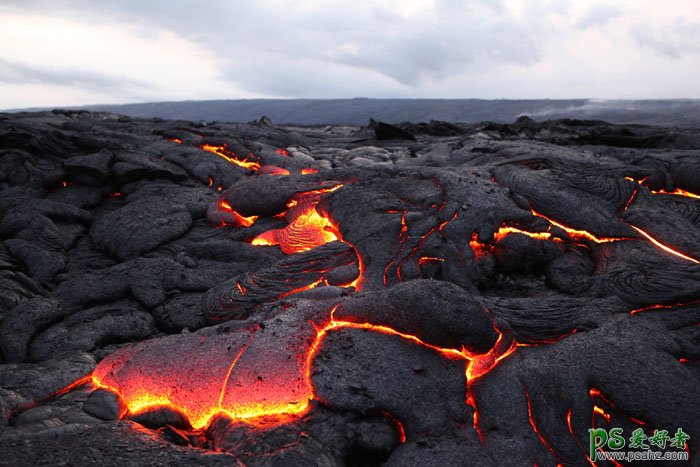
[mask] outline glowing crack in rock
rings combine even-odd
[[[208,144],[204,144],[199,147],[206,151],[217,155],[230,162],[243,168],[250,169],[256,171],[260,170],[261,164],[257,162],[239,158],[233,151],[227,149],[226,145],[217,146]]]
[[[312,378],[313,361],[323,344],[325,335],[340,329],[362,329],[400,337],[410,344],[426,347],[449,359],[464,360],[467,380],[481,377],[514,351],[516,345],[501,334],[493,348],[484,355],[472,354],[465,349],[444,348],[427,343],[417,337],[383,325],[334,319],[335,307],[321,316],[293,309],[285,310],[263,327],[241,328],[229,333],[207,333],[172,336],[145,342],[118,350],[99,363],[92,375],[92,381],[98,387],[112,391],[122,398],[131,416],[159,408],[166,407],[183,414],[195,429],[205,428],[217,414],[252,423],[264,416],[266,423],[284,423],[308,411],[310,401],[315,399]]]
[[[278,245],[283,253],[288,254],[300,253],[342,238],[341,234],[329,217],[319,213],[316,208],[322,194],[332,192],[344,186],[340,184],[331,188],[306,192],[295,195],[287,204],[288,209],[286,217],[289,223],[286,227],[267,231],[259,235],[252,240],[252,245],[263,246],[269,246]]]

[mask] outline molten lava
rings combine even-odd
[[[231,214],[235,221],[235,226],[240,227],[249,227],[257,220],[258,216],[245,217],[240,214],[233,209],[228,202],[222,200],[219,204],[220,208],[225,211]]]
[[[632,240],[631,238],[617,237],[598,237],[587,231],[575,229],[566,226],[531,209],[531,213],[535,216],[545,219],[551,224],[562,229],[568,233],[570,237],[576,240],[586,240],[598,243],[607,243],[628,240]]]
[[[240,329],[231,334],[173,336],[124,348],[106,357],[93,372],[92,381],[96,386],[112,391],[122,398],[131,416],[155,409],[165,407],[180,413],[197,429],[205,428],[216,415],[224,415],[237,420],[255,423],[263,416],[265,424],[290,422],[290,417],[305,413],[315,398],[312,379],[312,366],[327,334],[342,329],[361,329],[400,337],[409,343],[429,348],[446,358],[466,361],[466,378],[478,378],[495,366],[515,349],[515,345],[501,335],[492,350],[482,355],[472,355],[465,349],[442,348],[425,342],[416,336],[400,332],[390,327],[368,323],[337,320],[333,316],[336,306],[322,327],[302,315],[292,331],[287,318],[253,330]],[[186,357],[164,360],[164,356],[172,354],[173,339],[179,339],[177,347]],[[271,346],[270,335],[277,336],[272,339],[280,344]]]
[[[668,191],[664,189],[658,190],[649,190],[654,194],[669,195],[673,195],[696,199],[700,199],[700,195],[695,194],[681,189],[676,187],[673,191]],[[648,187],[645,183],[648,178],[648,176],[640,180],[636,180],[630,177],[625,177],[625,179],[635,182],[643,186]]]
[[[243,168],[249,169],[257,171],[262,167],[258,162],[241,159],[231,150],[227,149],[226,145],[218,146],[207,144],[203,144],[200,149],[210,152],[219,156],[226,160]]]
[[[694,258],[688,256],[661,243],[645,231],[635,226],[630,224],[630,226],[637,231],[648,240],[653,244],[659,248],[667,252],[676,256],[695,263],[700,265],[700,261]]]
[[[494,247],[494,244],[513,234],[521,234],[537,240],[549,240],[557,242],[562,242],[561,238],[553,237],[550,232],[531,232],[520,229],[516,227],[510,226],[505,223],[493,234],[493,242],[485,244],[479,241],[477,231],[473,232],[470,242],[470,246],[477,257],[483,256],[492,252]]]
[[[278,245],[283,253],[290,254],[304,252],[333,241],[342,240],[341,234],[329,217],[322,215],[316,210],[316,206],[320,200],[321,195],[339,189],[343,185],[337,185],[331,188],[296,194],[288,203],[287,219],[289,223],[286,227],[279,229],[274,229],[264,232],[253,239],[252,244],[257,246],[272,245]]]

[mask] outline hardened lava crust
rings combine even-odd
[[[0,114],[0,465],[50,465],[445,466],[591,466],[589,429],[619,427],[627,434],[682,429],[690,438],[677,447],[697,462],[700,445],[700,131],[577,120],[535,121],[523,116],[512,124],[385,123],[372,121],[366,126],[276,126],[266,118],[246,124],[141,119],[82,111]],[[599,460],[596,465],[626,465]]]

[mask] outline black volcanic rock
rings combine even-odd
[[[429,123],[390,125],[375,121],[370,128],[327,126],[312,127],[139,119],[87,112],[59,111],[0,115],[0,434],[1,464],[32,465],[44,462],[111,465],[203,464],[301,465],[588,465],[588,428],[621,426],[628,438],[636,428],[686,431],[690,453],[700,450],[700,414],[695,396],[700,378],[698,335],[700,287],[700,214],[697,130],[609,124],[599,120],[536,120],[526,116],[479,124]]]

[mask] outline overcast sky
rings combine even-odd
[[[344,0],[0,0],[0,108],[199,99],[332,97],[547,98],[700,98],[700,0]]]

